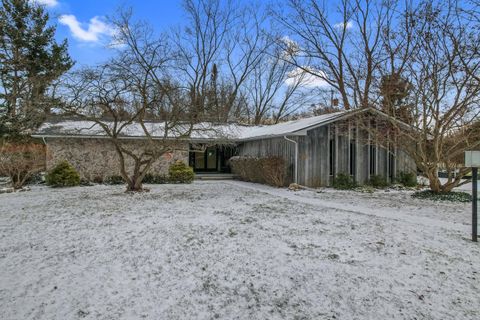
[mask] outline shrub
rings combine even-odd
[[[343,190],[350,190],[355,188],[356,187],[356,183],[351,176],[346,174],[340,173],[333,179],[333,183],[332,184],[333,188]]]
[[[469,193],[463,192],[451,192],[437,193],[431,190],[425,190],[423,191],[416,192],[411,196],[414,198],[421,199],[425,199],[437,201],[441,201],[462,202],[470,202],[472,201],[472,197]]]
[[[110,176],[104,179],[104,183],[110,185],[116,185],[125,184],[125,182],[122,176],[118,175],[112,175],[114,176]]]
[[[183,161],[179,160],[175,162],[169,167],[169,180],[173,183],[192,183],[194,178],[194,173],[192,168],[186,165]]]
[[[168,176],[164,175],[153,174],[147,173],[149,174],[146,174],[142,182],[148,184],[165,184],[169,182],[169,180]]]
[[[285,161],[279,157],[265,157],[261,158],[251,157],[239,157],[237,156],[230,159],[230,164],[234,173],[239,176],[242,180],[251,182],[267,184],[278,187],[285,186],[287,182],[287,171]]]
[[[281,187],[286,185],[286,177],[287,173],[286,172],[285,162],[282,158],[278,157],[270,157],[266,158],[259,159],[260,163],[259,167],[261,170],[260,176],[262,177],[266,184],[271,185],[277,187]]]
[[[56,165],[53,169],[49,171],[45,177],[46,184],[53,187],[63,187],[76,186],[80,184],[80,177],[78,173],[73,166],[66,161],[62,161]]]
[[[401,184],[406,187],[416,187],[417,185],[417,178],[415,173],[411,172],[400,172],[398,178],[398,182]]]
[[[17,143],[19,144],[5,142],[1,144],[0,153],[0,174],[8,176],[10,179],[14,189],[19,189],[21,188],[30,181],[35,181],[34,176],[44,169],[45,159],[44,147],[45,146],[33,143]]]
[[[92,180],[93,183],[101,184],[104,183],[104,178],[101,176],[95,176]]]
[[[368,181],[367,184],[375,188],[385,188],[389,186],[389,183],[388,183],[386,178],[380,175],[372,175]]]

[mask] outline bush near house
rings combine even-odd
[[[267,184],[272,186],[281,187],[285,186],[287,181],[287,171],[285,161],[279,157],[263,157],[259,158],[253,157],[237,157],[239,156],[230,158],[230,162],[233,172],[239,176],[242,180],[251,182]]]
[[[417,177],[415,173],[411,172],[400,172],[397,179],[398,179],[398,183],[406,187],[416,187],[417,185]]]
[[[122,176],[118,175],[112,175],[114,176],[109,176],[105,178],[103,182],[106,184],[111,185],[116,185],[125,184],[125,182]]]
[[[149,174],[146,174],[142,182],[148,184],[164,184],[169,183],[170,180],[168,176],[159,174],[153,174],[147,173]]]
[[[337,174],[332,183],[333,188],[341,190],[351,190],[357,187],[356,183],[351,176],[346,174],[340,173],[341,174]]]
[[[169,167],[169,178],[170,182],[175,183],[192,183],[194,179],[194,175],[193,168],[190,167],[186,165],[183,161],[179,160],[175,162]]]
[[[389,186],[390,185],[387,180],[386,177],[379,175],[372,175],[369,180],[368,179],[367,185],[371,186],[375,188],[385,188]]]
[[[76,186],[80,184],[80,176],[76,170],[71,164],[66,161],[62,161],[56,165],[53,169],[49,171],[45,177],[46,184],[52,187],[65,187]]]
[[[2,142],[0,148],[0,176],[4,175],[9,177],[14,189],[19,189],[21,188],[30,181],[34,181],[35,176],[45,168],[45,150],[43,145],[32,143],[20,143]]]

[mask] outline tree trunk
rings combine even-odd
[[[144,190],[141,182],[132,182],[134,183],[127,184],[127,187],[126,192],[143,192]]]
[[[432,191],[436,193],[439,193],[443,191],[442,188],[441,183],[438,177],[438,172],[436,168],[432,168],[427,170],[426,174],[429,181],[429,186]]]
[[[428,179],[429,179],[429,186],[432,191],[436,193],[445,193],[450,192],[456,187],[460,184],[461,180],[459,179],[454,179],[447,182],[442,185],[442,184],[438,176],[438,170],[436,169],[429,169],[426,174]],[[463,175],[463,172],[459,174]]]

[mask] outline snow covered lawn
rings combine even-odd
[[[123,186],[102,186],[55,189],[35,187],[31,191],[0,195],[0,319],[345,319],[480,319],[480,246],[469,241],[469,204],[441,204],[411,199],[407,192],[364,194],[328,191],[320,193],[305,190],[296,192],[239,182],[217,182],[196,182],[191,185],[153,185],[149,193],[131,195],[123,193]]]

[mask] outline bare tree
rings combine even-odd
[[[272,46],[267,55],[264,55],[260,61],[253,69],[245,85],[245,90],[248,95],[248,103],[247,114],[252,123],[257,125],[268,121],[277,123],[284,118],[290,116],[311,102],[311,94],[313,90],[306,82],[306,73],[286,61],[283,57],[286,54],[281,46]]]
[[[402,14],[410,20],[401,27],[411,29],[403,32],[403,44],[396,53],[397,57],[391,58],[392,65],[401,62],[401,80],[399,73],[392,73],[398,75],[396,86],[403,82],[409,86],[404,92],[398,92],[397,96],[390,91],[390,103],[399,98],[400,107],[404,107],[404,113],[389,113],[389,122],[378,119],[374,125],[370,124],[371,134],[385,145],[395,145],[405,152],[414,160],[417,167],[429,180],[431,190],[438,192],[448,192],[463,183],[462,178],[469,168],[462,168],[464,150],[479,148],[480,144],[480,137],[478,129],[478,119],[480,115],[480,50],[478,35],[475,30],[479,27],[478,20],[468,19],[472,11],[459,10],[458,4],[450,1],[425,1],[410,10],[405,10]],[[438,176],[439,169],[446,169],[448,176],[447,182],[442,183]],[[410,128],[401,122],[410,122]]]
[[[431,189],[438,192],[447,192],[461,183],[461,179],[468,169],[461,169],[457,176],[452,173],[458,164],[455,160],[462,155],[467,148],[474,148],[480,145],[480,137],[476,135],[474,130],[465,130],[479,117],[480,111],[480,77],[480,50],[478,35],[475,31],[479,25],[468,22],[462,14],[457,9],[454,3],[447,1],[427,1],[421,5],[422,9],[416,17],[420,22],[421,29],[415,34],[418,38],[417,45],[418,50],[416,55],[409,59],[406,69],[406,73],[413,87],[412,98],[414,106],[413,110],[416,127],[420,128],[420,134],[413,136],[417,143],[414,151],[411,146],[405,146],[419,167],[429,180]],[[438,178],[438,170],[441,165],[448,171],[448,180],[443,185]],[[463,137],[458,141],[454,141],[459,135]]]
[[[383,60],[382,32],[387,28],[388,18],[395,7],[395,2],[374,1],[366,0],[342,0],[338,2],[311,0],[306,1],[298,0],[287,0],[287,14],[277,11],[275,15],[277,21],[289,31],[293,41],[297,41],[299,48],[295,54],[290,56],[289,61],[297,67],[310,74],[326,82],[339,93],[343,109],[361,108],[370,107],[378,102],[378,97],[375,93],[375,81],[378,77],[378,73]],[[332,17],[339,17],[333,21]]]
[[[271,42],[262,26],[266,19],[263,11],[248,4],[241,5],[230,1],[210,0],[185,0],[183,4],[188,20],[187,25],[181,30],[176,32],[174,39],[179,55],[177,62],[178,71],[177,76],[189,91],[190,95],[192,113],[198,115],[206,115],[213,121],[225,122],[233,115],[239,116],[243,105],[242,88],[253,69],[261,60]]]
[[[120,173],[127,184],[127,191],[141,191],[143,178],[156,160],[165,153],[174,151],[177,147],[174,140],[188,137],[193,129],[193,122],[185,117],[188,111],[185,96],[180,88],[168,80],[168,66],[172,58],[168,44],[162,36],[156,37],[148,25],[144,23],[132,23],[130,10],[123,10],[112,21],[118,32],[115,40],[122,45],[118,55],[107,63],[94,68],[89,68],[72,73],[64,88],[65,103],[62,108],[66,112],[91,121],[102,130],[112,143],[118,156]],[[133,144],[122,138],[133,130],[138,135],[144,136],[143,142]],[[152,121],[160,118],[162,122]]]
[[[21,189],[27,182],[30,179],[36,174],[43,170],[45,166],[45,147],[42,145],[28,142],[28,143],[9,142],[3,141],[0,145],[0,175],[4,175],[9,177],[13,188],[16,189]]]

